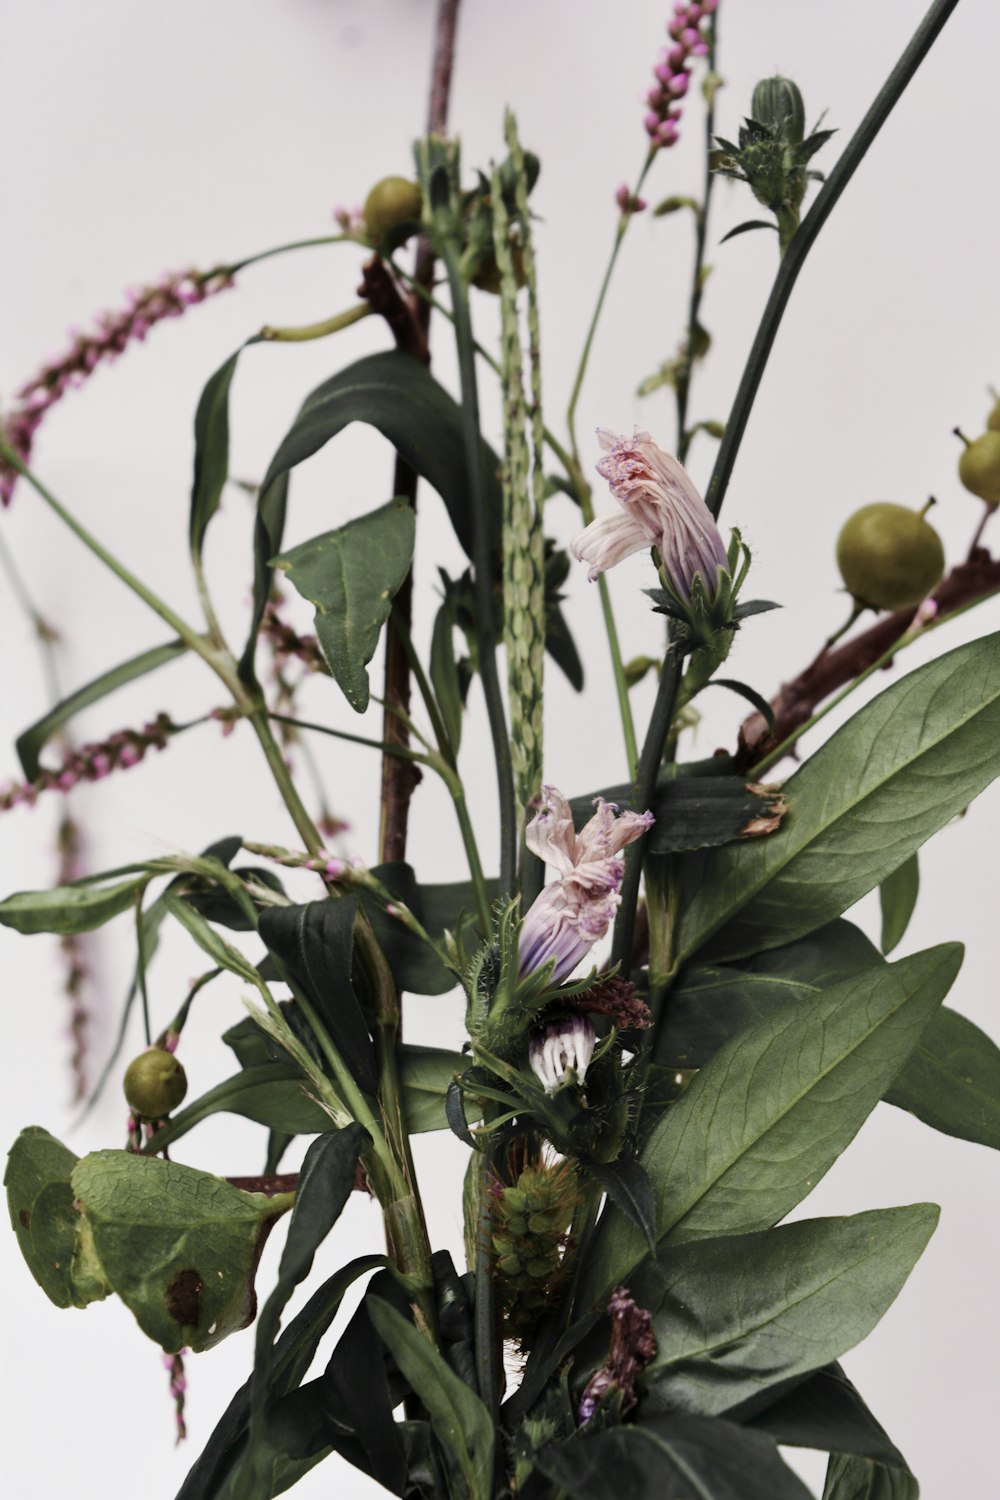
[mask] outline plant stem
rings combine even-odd
[[[704,260],[710,205],[716,175],[711,169],[711,154],[713,150],[716,89],[713,84],[708,99],[705,116],[705,178],[701,206],[697,209],[695,253],[687,325],[686,358],[675,385],[677,430],[677,456],[682,465],[686,460],[691,438],[687,428],[687,413],[694,365],[700,307],[704,288]],[[714,75],[716,67],[718,12],[714,12],[710,19],[708,39],[709,51],[706,61],[709,76]]]
[[[597,583],[611,659],[620,719],[624,739],[628,773],[629,777],[635,777],[638,769],[638,747],[630,696],[608,582],[605,573],[600,573],[597,579]],[[584,525],[589,525],[594,519],[594,511],[590,487],[581,478],[577,492],[577,496]]]
[[[610,255],[580,356],[567,410],[567,428],[570,435],[572,454],[579,471],[580,468],[579,453],[575,430],[575,415],[588,365],[593,343],[621,246],[633,215],[625,210],[620,214]],[[638,195],[656,154],[655,149],[649,149],[632,195]]]
[[[786,756],[801,736],[820,722],[878,670],[890,664],[897,654],[942,625],[990,598],[1000,594],[1000,585],[988,593],[966,602],[944,616],[940,616],[925,626],[916,628],[893,641],[885,650],[810,717],[796,728],[779,744],[752,767],[755,778]]]
[[[646,810],[651,802],[671,725],[682,668],[681,661],[674,652],[668,651],[662,667],[657,694],[642,750],[635,782],[634,806],[636,811]],[[626,864],[612,950],[612,963],[621,963],[624,977],[629,975],[636,910],[642,869],[642,854],[646,839],[640,839],[626,851]]]
[[[956,6],[959,0],[935,0],[926,14],[820,191],[784,254],[739,385],[706,494],[706,502],[715,517],[720,512],[760,382],[791,291],[810,250],[843,191]]]
[[[205,275],[204,279],[212,279],[220,275],[233,276],[247,268],[283,254],[303,249],[342,243],[358,243],[352,235],[340,234],[307,238],[283,244],[252,255],[227,265],[217,266]]]
[[[457,246],[450,238],[442,245],[442,256],[446,266],[451,290],[462,395],[462,419],[465,453],[473,515],[474,581],[479,662],[497,770],[500,823],[500,887],[502,895],[514,890],[517,844],[517,821],[514,804],[512,759],[496,660],[495,606],[493,596],[493,574],[486,495],[483,480],[479,407],[474,350],[467,288],[461,270]]]
[[[369,303],[361,302],[343,312],[325,320],[311,324],[294,327],[280,327],[265,325],[259,331],[258,338],[263,341],[278,342],[305,342],[329,336],[350,326],[373,314],[375,310]]]
[[[296,728],[317,732],[360,745],[380,750],[384,753],[427,764],[429,760],[426,754],[385,741],[358,735],[309,721],[305,721],[269,710],[268,718],[273,721],[290,725]]]

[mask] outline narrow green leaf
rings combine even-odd
[[[467,1125],[465,1096],[461,1087],[457,1080],[452,1078],[447,1087],[445,1098],[445,1112],[447,1123],[452,1132],[466,1145],[474,1149],[477,1144]]]
[[[733,679],[713,677],[707,685],[725,687],[751,704],[764,718],[769,730],[773,735],[775,727],[775,719],[773,710],[769,702],[757,691],[743,682]]]
[[[109,886],[88,883],[61,886],[45,891],[15,893],[0,902],[0,924],[23,934],[52,933],[60,935],[73,934],[94,930],[120,914],[134,907],[150,877],[144,875]]]
[[[744,233],[758,229],[766,229],[777,230],[777,225],[773,221],[757,220],[745,221],[731,230],[719,241],[720,245]]]
[[[897,1074],[953,982],[962,959],[961,945],[949,944],[864,971],[803,1002],[794,1003],[740,1031],[720,1049],[650,1132],[640,1158],[654,1184],[660,1245],[770,1228],[803,1198],[846,1147]],[[627,1279],[646,1251],[641,1235],[631,1224],[613,1213],[598,1231],[579,1305],[600,1301],[608,1288]]]
[[[717,1415],[757,1403],[770,1387],[799,1378],[833,1361],[868,1335],[896,1297],[933,1232],[939,1215],[934,1205],[920,1204],[909,1207],[872,1211],[845,1218],[806,1220],[752,1234],[707,1239],[666,1249],[646,1260],[629,1282],[631,1295],[652,1314],[659,1352],[644,1376],[649,1388],[643,1409]]]
[[[763,1434],[717,1418],[677,1416],[580,1435],[563,1444],[544,1447],[536,1458],[537,1469],[575,1500],[711,1500],[813,1500],[809,1491],[782,1461],[773,1442]]]
[[[641,1231],[651,1251],[656,1249],[656,1208],[654,1191],[647,1173],[636,1159],[624,1157],[614,1162],[602,1163],[591,1157],[577,1155],[577,1161],[607,1194],[610,1201]]]
[[[426,1337],[400,1313],[379,1297],[370,1297],[367,1302],[371,1320],[409,1384],[428,1411],[436,1437],[454,1462],[463,1478],[469,1500],[487,1500],[491,1493],[495,1430],[488,1409],[474,1392],[450,1368]]]
[[[16,741],[16,748],[26,779],[33,782],[41,770],[39,755],[45,744],[78,713],[127,684],[169,663],[186,652],[187,646],[178,640],[145,651],[102,674],[66,697],[21,734]]]
[[[186,929],[197,944],[212,960],[217,965],[256,985],[259,979],[258,972],[242,953],[224,940],[201,914],[186,900],[174,890],[168,889],[161,896],[167,911]]]
[[[315,606],[315,624],[321,648],[333,675],[353,708],[362,713],[368,706],[370,689],[366,666],[374,654],[382,628],[391,610],[392,600],[410,569],[415,535],[414,509],[403,499],[395,499],[373,512],[348,522],[345,526],[311,539],[274,560],[300,594]]]
[[[242,345],[210,378],[203,389],[196,411],[194,428],[195,438],[194,471],[190,510],[189,533],[191,551],[196,560],[200,558],[206,530],[219,505],[229,468],[229,390],[242,349]]]
[[[272,1129],[290,1134],[316,1134],[332,1130],[333,1126],[330,1116],[308,1093],[302,1073],[292,1063],[268,1061],[258,1065],[246,1067],[238,1074],[215,1086],[182,1110],[173,1115],[162,1128],[162,1147],[169,1146],[211,1115],[221,1112],[233,1113]]]
[[[453,599],[446,597],[437,611],[433,628],[430,657],[430,678],[452,750],[457,754],[461,742],[463,702],[454,643],[455,615]]]
[[[255,1460],[254,1447],[260,1441],[265,1410],[269,1398],[275,1341],[283,1310],[296,1287],[309,1275],[317,1249],[335,1225],[354,1188],[357,1161],[368,1135],[357,1123],[321,1136],[310,1145],[303,1162],[292,1216],[279,1267],[276,1285],[261,1311],[257,1324],[251,1406],[248,1464],[251,1472],[260,1477],[265,1467]],[[260,1491],[265,1500],[270,1500],[270,1485]]]
[[[903,863],[924,842],[971,801],[1000,771],[1000,633],[962,646],[915,670],[874,699],[825,743],[785,785],[791,810],[777,834],[710,853],[685,883],[678,947],[681,959],[703,949],[714,959],[727,960],[791,941],[839,915]]]
[[[886,956],[892,952],[904,936],[915,907],[919,890],[919,855],[915,852],[885,879],[879,887],[882,923],[881,936],[881,950]]]

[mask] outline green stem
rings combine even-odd
[[[305,721],[273,711],[268,711],[268,718],[273,721],[290,725],[296,728],[320,733],[352,743],[380,750],[382,753],[395,755],[401,758],[418,761],[425,764],[430,764],[430,758],[424,753],[385,741],[358,735],[309,721]]]
[[[599,595],[611,659],[620,719],[624,739],[629,778],[636,776],[638,765],[638,747],[630,696],[608,582],[605,573],[600,573],[597,580]],[[584,524],[589,525],[594,519],[594,511],[590,487],[581,479],[578,484],[577,495]]]
[[[84,545],[138,597],[167,623],[190,648],[205,658],[208,649],[203,637],[177,615],[170,606],[144,584],[94,537],[52,494],[6,443],[0,441],[0,456],[23,477]]]
[[[686,460],[691,438],[687,430],[687,414],[692,379],[700,309],[704,287],[703,272],[710,204],[716,176],[711,167],[714,138],[715,87],[711,91],[705,114],[705,177],[701,206],[697,209],[695,252],[687,325],[687,356],[675,386],[677,421],[677,456],[682,465]],[[713,75],[716,69],[718,12],[711,16],[708,40],[709,52],[706,60],[709,75]]]
[[[279,342],[303,342],[319,339],[336,333],[373,314],[375,310],[370,303],[364,302],[350,308],[328,319],[308,325],[292,327],[280,327],[266,325],[260,329],[259,338],[264,341]]]
[[[624,210],[619,217],[611,252],[581,352],[567,410],[567,427],[570,437],[572,454],[579,471],[579,453],[575,430],[575,414],[589,362],[593,343],[622,243],[633,215]],[[654,148],[649,149],[632,195],[638,195],[656,154]]]
[[[353,236],[341,233],[336,235],[307,238],[283,244],[252,255],[227,265],[219,266],[206,273],[203,279],[208,280],[222,275],[233,276],[251,266],[286,253],[303,249],[342,243],[358,243]]]
[[[635,785],[634,807],[637,812],[648,809],[651,803],[671,724],[681,673],[681,662],[674,652],[668,652],[662,667],[657,694],[639,762]],[[624,977],[629,976],[636,909],[642,870],[642,854],[645,843],[643,838],[626,850],[626,866],[613,942],[612,963],[621,963]]]
[[[876,672],[889,664],[898,653],[952,620],[1000,593],[999,588],[978,596],[921,628],[909,631],[893,643],[863,671],[836,694],[784,740],[750,769],[755,779],[788,754],[799,738],[821,721]]]
[[[751,411],[787,302],[805,259],[843,191],[956,6],[959,0],[935,0],[809,209],[783,257],[740,382],[706,494],[706,502],[716,518],[721,509]]]
[[[498,786],[500,821],[500,888],[503,893],[513,892],[516,872],[517,824],[514,802],[512,758],[497,667],[493,576],[488,515],[482,469],[480,420],[474,346],[469,309],[468,290],[462,274],[457,246],[450,238],[440,247],[451,291],[462,396],[463,435],[474,522],[473,531],[474,576],[479,663],[495,757]]]
[[[48,693],[54,707],[62,699],[55,646],[59,635],[37,608],[3,535],[0,530],[0,564],[7,577],[13,594],[33,629],[38,645]]]

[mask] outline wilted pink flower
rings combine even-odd
[[[620,851],[644,834],[654,821],[652,813],[619,813],[614,805],[597,798],[597,810],[579,834],[575,833],[571,808],[562,793],[552,786],[544,786],[542,806],[526,830],[525,839],[530,850],[557,870],[560,877],[543,891],[526,914],[519,938],[519,973],[524,976],[555,960],[551,981],[555,985],[568,975],[607,931],[620,902],[619,894],[625,868]]]
[[[636,430],[631,438],[621,437],[601,428],[597,436],[607,455],[597,465],[598,472],[606,480],[625,513],[603,517],[591,523],[571,544],[572,555],[588,564],[591,582],[602,572],[636,552],[654,546],[659,549],[664,574],[682,600],[690,600],[694,575],[700,572],[708,596],[715,596],[719,569],[729,571],[726,550],[713,517],[681,464],[657,445],[647,433]]]
[[[701,4],[679,0],[667,28],[672,45],[661,50],[660,60],[653,70],[656,82],[643,98],[649,109],[644,122],[653,149],[674,145],[679,138],[678,121],[681,115],[680,101],[688,91],[693,60],[709,52],[709,18],[717,7],[717,0],[701,0]]]
[[[626,1413],[637,1404],[636,1380],[643,1368],[657,1355],[657,1345],[650,1313],[637,1305],[624,1285],[613,1291],[607,1310],[611,1325],[608,1357],[604,1365],[592,1377],[584,1391],[578,1410],[578,1421],[582,1427],[591,1420],[602,1400],[615,1393],[619,1394],[621,1414]]]

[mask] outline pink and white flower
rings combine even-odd
[[[597,798],[597,810],[578,835],[575,831],[571,808],[565,796],[553,786],[544,786],[542,806],[524,833],[529,849],[558,872],[559,877],[542,892],[526,914],[519,938],[519,972],[522,977],[555,960],[551,981],[555,985],[567,976],[608,930],[620,902],[620,890],[624,873],[623,848],[642,836],[654,822],[652,813],[619,812],[615,805]]]
[[[636,430],[630,439],[600,428],[598,438],[606,454],[596,466],[624,511],[592,522],[571,544],[572,555],[589,565],[589,580],[636,552],[656,546],[666,578],[681,600],[690,601],[694,576],[700,572],[707,595],[714,598],[718,588],[719,571],[728,572],[727,552],[711,512],[679,461],[659,447],[646,432]]]

